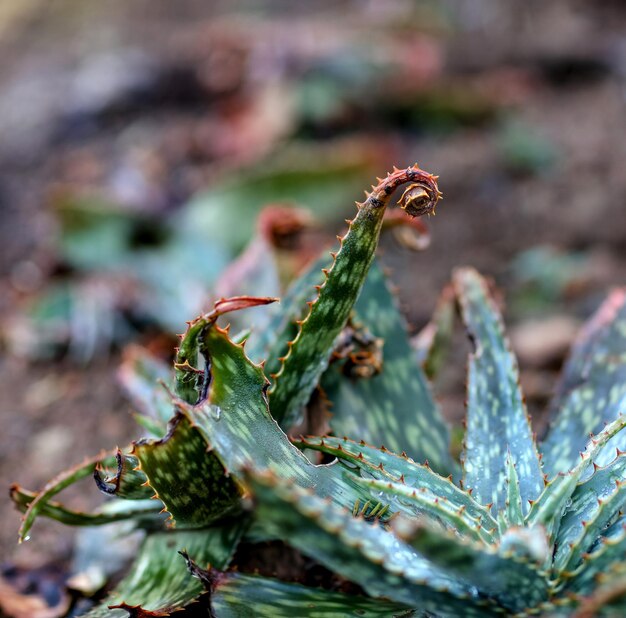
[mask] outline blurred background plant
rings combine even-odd
[[[238,3],[199,0],[114,2],[4,0],[0,9],[0,325],[2,339],[0,466],[2,477],[34,487],[93,448],[132,438],[129,408],[113,381],[124,345],[135,340],[167,359],[176,332],[214,299],[223,267],[248,244],[255,232],[256,214],[267,204],[308,207],[323,225],[264,239],[296,268],[340,230],[362,188],[394,164],[415,161],[440,175],[445,210],[429,252],[416,258],[387,236],[383,240],[383,263],[389,267],[414,330],[424,326],[454,265],[470,264],[495,277],[507,295],[512,341],[522,363],[522,382],[538,427],[554,376],[581,320],[591,314],[610,285],[626,283],[625,143],[626,11],[622,3],[455,1],[318,2],[304,5],[281,1]],[[18,517],[6,498],[0,504],[2,553],[30,567],[70,558],[71,539],[65,532],[42,523],[36,548],[14,546]],[[463,414],[463,376],[446,370],[439,378],[444,410],[453,421]],[[266,294],[280,293],[280,282],[273,281]],[[74,495],[80,505],[91,492]]]

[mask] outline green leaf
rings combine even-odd
[[[565,590],[584,595],[588,595],[596,588],[598,576],[606,572],[617,563],[622,563],[626,552],[626,518],[622,516],[619,520],[614,523],[602,536],[590,552],[582,555],[582,562],[575,572],[564,575],[570,580],[566,583]]]
[[[421,369],[415,361],[414,353],[410,346],[406,323],[388,286],[380,266],[374,263],[370,269],[355,307],[354,323],[364,326],[373,336],[383,341],[383,356],[382,371],[370,377],[354,377],[345,373],[346,363],[333,363],[323,376],[322,387],[332,405],[331,428],[335,434],[361,439],[371,443],[383,444],[393,452],[406,452],[419,461],[428,461],[435,470],[447,474],[452,471],[453,465],[448,449],[448,431]]]
[[[47,501],[43,503],[38,512],[38,516],[48,517],[66,525],[75,526],[99,526],[130,519],[143,520],[157,522],[162,519],[159,514],[161,507],[159,502],[142,500],[143,501],[118,501],[106,504],[103,508],[97,511],[88,513],[72,510],[55,501]],[[37,493],[26,490],[16,485],[12,485],[10,489],[10,496],[20,512],[25,512],[37,496]]]
[[[34,522],[38,515],[42,513],[50,499],[66,488],[84,478],[93,475],[96,465],[110,466],[116,464],[115,453],[106,453],[104,452],[97,456],[86,459],[85,461],[67,470],[62,472],[49,481],[30,503],[25,513],[19,532],[19,541],[20,543],[26,539]]]
[[[211,368],[206,355],[200,346],[204,331],[211,328],[220,316],[231,312],[270,304],[276,302],[277,298],[264,297],[260,298],[243,296],[226,299],[221,299],[216,302],[213,311],[196,319],[188,324],[187,332],[182,337],[180,346],[177,351],[175,366],[175,387],[176,393],[183,401],[193,404],[205,399],[211,376],[210,374]]]
[[[579,463],[569,472],[565,474],[559,474],[548,483],[540,496],[532,505],[526,519],[527,526],[545,526],[551,543],[555,540],[563,514],[569,503],[581,477],[606,445],[614,436],[626,427],[626,417],[620,416],[596,436],[591,438],[580,458]]]
[[[106,477],[102,474],[105,470],[100,465],[96,465],[94,472],[94,478],[98,487],[103,493],[121,498],[132,500],[151,499],[154,494],[154,490],[149,487],[146,475],[138,468],[139,462],[135,456],[123,454],[118,448],[116,455],[116,461],[117,465],[115,470],[112,474],[108,469]]]
[[[488,600],[480,598],[475,590],[423,558],[404,542],[378,525],[371,525],[361,518],[354,518],[348,510],[339,508],[308,491],[294,485],[289,486],[273,475],[249,475],[247,479],[257,502],[256,517],[269,529],[305,554],[315,559],[340,575],[360,585],[374,597],[382,597],[440,616],[495,616],[495,605]]]
[[[362,441],[358,443],[348,439],[328,436],[322,438],[318,437],[309,437],[293,442],[302,448],[316,450],[338,458],[363,471],[364,475],[382,481],[394,480],[414,489],[426,489],[430,495],[445,499],[461,508],[474,521],[481,521],[484,534],[491,538],[491,531],[497,528],[497,523],[486,508],[478,504],[469,494],[458,487],[448,478],[442,477],[425,465],[417,463],[404,454],[396,455],[385,448],[377,449]]]
[[[175,392],[184,402],[194,404],[201,398],[204,385],[208,377],[206,367],[199,368],[199,338],[207,323],[205,319],[198,319],[191,323],[182,339],[176,356],[175,369]]]
[[[462,535],[477,541],[483,541],[487,543],[493,543],[497,537],[497,526],[490,530],[484,530],[482,518],[473,518],[467,511],[463,502],[459,503],[444,497],[440,496],[423,486],[416,488],[404,484],[386,480],[368,479],[357,479],[357,483],[368,490],[378,500],[382,500],[385,495],[395,510],[412,517],[427,517],[432,521],[439,522]]]
[[[604,529],[618,517],[620,511],[626,503],[626,456],[622,455],[603,468],[596,468],[591,477],[578,485],[572,495],[571,501],[562,519],[556,541],[557,547],[554,558],[554,564],[557,571],[573,571],[578,565],[584,552],[588,551]]]
[[[147,536],[131,569],[122,581],[100,606],[90,611],[85,618],[110,618],[127,616],[125,609],[108,609],[115,606],[130,609],[140,609],[159,615],[167,615],[186,606],[198,598],[204,591],[201,583],[189,573],[184,558],[178,553],[184,551],[198,563],[204,566],[208,564],[220,569],[226,568],[231,560],[234,549],[242,533],[243,527],[242,521],[235,520],[219,526],[193,531],[178,531],[153,533]]]
[[[341,240],[341,246],[315,300],[311,303],[309,312],[299,325],[298,333],[290,345],[270,392],[270,409],[273,417],[286,428],[298,421],[302,411],[326,368],[337,337],[345,325],[363,284],[374,256],[385,210],[391,194],[401,185],[408,182],[413,183],[403,196],[403,205],[411,216],[433,211],[439,196],[435,179],[415,166],[402,171],[396,171],[381,182],[361,205],[345,236]]]
[[[618,618],[626,614],[626,565],[623,558],[612,564],[604,571],[596,574],[594,588],[589,597],[575,597],[579,602],[578,609],[575,616],[582,618],[591,617],[597,617]]]
[[[460,537],[453,532],[421,523],[417,526],[403,519],[396,519],[393,526],[404,541],[418,551],[419,554],[444,570],[458,577],[508,608],[512,612],[521,612],[527,608],[536,606],[548,599],[549,583],[545,572],[541,572],[539,566],[528,560],[521,560],[512,555],[503,555],[498,552],[496,547],[470,541]]]
[[[240,493],[233,479],[226,476],[220,462],[213,454],[207,453],[207,444],[199,431],[181,414],[177,414],[172,421],[167,435],[162,440],[143,440],[135,443],[133,453],[138,460],[141,472],[146,476],[154,496],[163,502],[165,509],[170,515],[172,524],[178,528],[195,528],[205,526],[221,518],[235,506]]]
[[[518,473],[523,510],[527,513],[529,501],[536,499],[544,488],[542,472],[528,416],[519,387],[518,367],[505,336],[501,317],[488,292],[486,282],[475,270],[467,268],[456,270],[453,281],[461,309],[462,318],[474,347],[469,363],[467,405],[467,425],[464,454],[464,487],[472,489],[474,498],[484,504],[493,503],[496,512],[506,506],[506,460],[508,451]]]
[[[555,418],[541,447],[546,472],[551,476],[568,470],[575,464],[589,434],[599,432],[606,423],[613,420],[626,409],[626,290],[616,290],[609,296],[583,330],[574,345],[563,372],[562,379],[551,407]],[[612,459],[615,447],[626,450],[626,434],[613,440],[597,460],[597,464],[604,465]]]
[[[520,493],[520,484],[515,465],[509,452],[507,453],[506,464],[506,498],[505,507],[503,510],[504,520],[508,527],[519,526],[523,525],[524,519],[522,501]]]
[[[344,594],[327,590],[318,589],[268,578],[234,573],[225,573],[215,575],[215,583],[211,595],[211,606],[216,618],[247,618],[253,615],[259,618],[326,618],[363,617],[369,618],[384,617],[416,617],[425,615],[409,609],[402,605],[382,600]]]
[[[194,406],[180,402],[179,409],[200,433],[204,440],[229,474],[239,477],[245,468],[260,470],[271,469],[286,481],[292,481],[306,487],[315,487],[319,495],[328,497],[340,504],[352,506],[357,498],[367,499],[370,495],[358,488],[352,479],[352,474],[338,466],[315,466],[294,446],[269,414],[265,392],[268,384],[261,367],[252,363],[247,357],[243,345],[234,344],[229,338],[227,332],[214,325],[203,330],[200,346],[210,368],[210,378],[205,401]]]

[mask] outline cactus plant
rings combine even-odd
[[[146,532],[143,544],[127,576],[89,616],[163,616],[187,607],[204,594],[205,615],[224,617],[259,616],[372,616],[621,615],[626,609],[626,515],[626,434],[621,410],[626,403],[626,293],[615,290],[576,342],[553,403],[553,419],[546,437],[537,445],[519,386],[517,364],[505,337],[501,318],[484,279],[471,268],[457,269],[426,337],[418,338],[418,352],[411,347],[406,326],[374,255],[390,197],[402,185],[408,184],[399,204],[410,218],[432,213],[440,196],[435,177],[413,166],[382,178],[360,205],[336,253],[321,258],[293,282],[278,306],[271,298],[242,296],[219,300],[212,311],[191,322],[178,348],[173,372],[137,350],[127,361],[121,376],[151,436],[122,449],[101,454],[56,477],[37,494],[13,485],[12,497],[24,514],[19,538],[26,539],[37,516],[48,516],[70,525],[94,526],[129,520]],[[460,463],[450,455],[448,433],[421,364],[431,377],[445,360],[441,351],[451,324],[451,302],[457,306],[473,347],[469,360],[466,433]],[[282,541],[354,585],[351,591],[324,589],[229,570],[229,562],[240,542]],[[94,513],[78,513],[53,500],[63,488],[93,473],[101,491],[116,498]],[[324,435],[292,436],[316,427],[307,411],[312,395],[323,387],[323,403],[333,403],[329,429]],[[263,314],[263,328],[232,334],[219,323],[230,312],[252,307]]]

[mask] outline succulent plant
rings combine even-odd
[[[204,594],[205,615],[224,617],[257,616],[361,616],[622,615],[626,610],[626,453],[623,408],[626,403],[626,292],[615,290],[575,343],[554,399],[550,429],[537,445],[518,382],[518,368],[504,334],[502,320],[484,279],[470,267],[456,270],[430,325],[412,348],[404,320],[374,256],[388,203],[396,188],[409,184],[398,203],[410,218],[432,213],[440,196],[435,177],[413,166],[382,178],[360,205],[336,253],[319,259],[292,283],[278,306],[268,297],[241,296],[218,300],[213,310],[191,322],[176,354],[174,371],[137,350],[127,361],[120,376],[151,436],[133,443],[128,448],[101,454],[56,477],[37,494],[13,485],[12,498],[25,513],[19,537],[26,538],[37,516],[48,516],[70,525],[94,526],[129,520],[146,534],[127,576],[89,616],[162,616],[187,607]],[[449,436],[423,367],[432,378],[441,366],[456,306],[472,343],[468,372],[466,431],[460,463],[450,455]],[[333,582],[351,582],[353,587],[317,588],[228,569],[239,542],[283,541],[338,576]],[[93,474],[101,491],[116,498],[94,513],[80,513],[54,501],[54,496],[77,480]],[[229,312],[256,307],[251,328],[233,335],[220,323]],[[323,411],[329,401],[333,407],[329,421]]]

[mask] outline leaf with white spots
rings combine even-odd
[[[371,495],[382,502],[389,502],[394,512],[398,512],[411,517],[423,517],[434,522],[440,523],[450,530],[454,530],[462,536],[477,541],[483,541],[487,543],[493,543],[497,539],[498,533],[497,525],[489,531],[485,528],[481,517],[475,517],[468,512],[464,504],[465,500],[458,502],[451,498],[440,496],[425,486],[415,488],[405,484],[386,480],[358,478],[357,483],[370,491]]]
[[[578,566],[584,553],[588,551],[604,529],[616,520],[626,504],[626,456],[621,455],[605,467],[595,468],[591,477],[578,484],[572,496],[561,522],[556,540],[556,550],[554,558],[554,565],[557,572],[571,572]]]
[[[566,474],[561,473],[548,482],[544,490],[532,506],[526,517],[526,525],[531,527],[536,526],[542,526],[546,528],[550,542],[553,543],[556,538],[563,515],[570,502],[580,480],[609,441],[626,427],[626,416],[620,416],[606,427],[603,431],[590,439],[576,466]]]
[[[467,426],[463,459],[465,487],[473,490],[473,497],[483,504],[492,503],[496,512],[505,507],[507,498],[506,481],[506,462],[508,451],[517,471],[524,513],[528,511],[530,501],[536,499],[544,488],[542,472],[528,416],[520,390],[518,367],[505,336],[501,317],[488,291],[486,283],[474,269],[465,268],[455,271],[453,283],[461,309],[462,318],[474,348],[469,360],[467,406]]]
[[[378,373],[363,378],[346,372],[347,362],[333,363],[323,376],[322,387],[332,405],[331,428],[335,434],[364,440],[370,443],[383,444],[393,452],[405,452],[418,461],[428,461],[435,470],[449,475],[454,467],[448,449],[448,431],[421,368],[416,362],[409,343],[406,323],[398,309],[396,301],[386,283],[384,275],[379,265],[373,263],[354,309],[353,323],[363,326],[376,338],[382,341],[382,367]]]
[[[180,552],[185,552],[196,562],[204,567],[209,564],[216,568],[223,569],[227,567],[243,530],[242,521],[232,521],[221,525],[194,531],[177,531],[153,533],[146,537],[130,570],[124,578],[100,605],[86,614],[85,618],[123,618],[129,614],[139,616],[166,616],[183,608],[196,600],[204,591],[203,584],[191,575]]]
[[[416,550],[419,554],[447,572],[476,587],[483,593],[496,600],[511,612],[516,613],[545,602],[549,595],[549,582],[546,573],[541,571],[540,566],[528,560],[517,559],[515,555],[499,553],[495,544],[490,546],[464,539],[454,532],[421,523],[416,525],[405,519],[399,519],[394,522],[394,528],[405,542]],[[519,594],[520,590],[524,591],[523,595]]]
[[[402,206],[412,216],[433,212],[439,196],[435,178],[414,166],[405,170],[396,170],[376,186],[359,209],[346,234],[341,240],[341,245],[325,280],[320,287],[318,296],[312,303],[306,317],[300,322],[298,333],[290,345],[270,392],[270,409],[273,416],[281,425],[288,427],[298,421],[304,408],[327,366],[337,337],[345,325],[362,287],[375,254],[384,214],[391,195],[401,184],[413,183],[402,197]]]
[[[227,477],[220,461],[211,453],[207,453],[207,445],[202,435],[183,414],[177,414],[172,421],[167,435],[161,440],[143,440],[135,443],[133,453],[138,461],[141,472],[146,476],[153,495],[160,500],[171,517],[172,524],[177,528],[196,528],[205,526],[223,517],[227,512],[235,507],[240,493],[232,478]]]
[[[575,464],[579,453],[584,447],[588,434],[600,432],[605,423],[612,421],[621,413],[626,413],[626,288],[614,291],[602,305],[580,334],[573,347],[554,400],[551,406],[554,418],[547,436],[540,447],[544,457],[544,469],[550,476],[566,471]],[[626,435],[622,435],[611,442],[596,462],[603,466],[613,458],[614,449],[626,450]]]
[[[243,469],[272,470],[286,482],[294,482],[304,487],[314,487],[319,495],[330,498],[339,504],[352,506],[357,498],[367,499],[368,495],[353,482],[351,473],[340,466],[318,466],[311,463],[290,441],[269,413],[265,392],[268,383],[261,367],[253,364],[247,357],[243,345],[236,345],[229,338],[227,332],[215,326],[202,330],[202,340],[198,343],[209,367],[209,387],[204,401],[194,406],[179,401],[178,408],[202,438],[204,445],[209,447],[226,471],[240,480]]]
[[[506,462],[506,500],[505,507],[502,512],[507,527],[518,526],[523,525],[524,519],[522,501],[520,493],[520,484],[515,465],[510,454],[511,453],[507,453]]]
[[[431,504],[437,498],[443,499],[454,505],[456,509],[460,509],[471,519],[471,523],[479,522],[485,538],[491,539],[493,530],[497,527],[497,523],[486,508],[480,505],[466,492],[455,485],[450,478],[444,478],[425,465],[417,463],[405,455],[397,455],[385,449],[378,449],[363,442],[358,443],[345,438],[327,437],[308,437],[293,442],[301,448],[315,450],[328,454],[357,468],[367,478],[371,477],[379,481],[391,481],[404,484],[407,488],[427,491]]]
[[[609,570],[614,564],[622,562],[626,551],[626,517],[622,516],[602,534],[591,550],[582,556],[582,562],[566,583],[564,590],[584,595],[590,594],[597,585],[597,579],[599,575]]]
[[[357,583],[373,597],[383,597],[443,617],[462,615],[472,617],[498,615],[498,608],[492,601],[479,597],[475,589],[426,559],[392,533],[377,525],[371,525],[361,518],[354,518],[350,511],[340,508],[297,486],[286,484],[272,474],[259,475],[250,473],[247,479],[256,501],[256,516],[270,531],[333,571]]]

